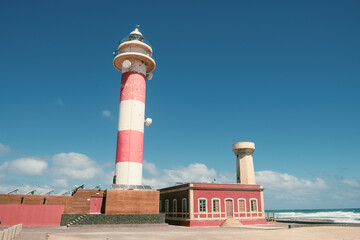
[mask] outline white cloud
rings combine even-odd
[[[0,143],[0,157],[3,156],[4,156],[11,153],[11,151],[10,146],[6,146]]]
[[[327,177],[325,178],[303,179],[287,173],[282,173],[271,171],[260,171],[255,173],[256,183],[263,185],[265,189],[264,193],[266,209],[312,208],[354,207],[360,205],[360,180],[356,179],[343,179]],[[158,169],[155,164],[144,160],[144,173],[143,184],[154,186],[156,188],[160,188],[172,186],[177,182],[210,182],[215,178],[220,183],[236,183],[235,172],[231,173],[227,172],[217,172],[216,170],[209,168],[204,164],[200,163],[191,164],[187,166],[181,166],[171,169]],[[341,207],[338,203],[341,202]]]
[[[102,169],[96,162],[85,155],[80,153],[71,152],[69,153],[61,153],[54,155],[52,159],[55,166],[57,166],[53,170],[54,174],[58,176],[63,176],[68,177],[72,179],[82,180],[83,179],[90,179],[94,178],[98,174],[102,174]]]
[[[109,118],[112,119],[113,117],[111,112],[107,110],[104,110],[101,112],[103,117],[105,118]]]
[[[9,163],[9,168],[12,173],[20,175],[32,176],[36,176],[43,175],[48,166],[47,162],[36,158],[31,157],[29,158],[23,158],[17,159]]]
[[[175,169],[157,169],[155,164],[145,161],[144,162],[144,170],[148,173],[148,177],[144,177],[142,182],[146,185],[151,185],[157,188],[160,188],[174,185],[177,182],[212,182],[217,176],[217,172],[213,169],[209,169],[206,165],[201,163],[197,163],[191,164],[186,167],[180,166]],[[221,175],[222,179],[226,179],[226,175]]]
[[[325,191],[329,189],[329,187],[323,179],[317,177],[314,181],[304,179],[300,179],[292,175],[285,173],[280,173],[272,171],[260,171],[255,173],[256,182],[263,185],[267,189],[277,191],[290,193],[293,195],[305,195],[312,194],[316,191]]]
[[[52,187],[57,188],[67,188],[68,186],[67,180],[65,179],[55,179],[51,184]]]
[[[0,164],[0,171],[6,169],[8,166],[9,165],[8,162],[4,162],[1,166]]]
[[[158,175],[158,171],[155,165],[156,164],[150,163],[152,162],[147,162],[145,159],[143,162],[143,166],[144,170],[148,172],[150,174],[155,176]]]
[[[360,187],[360,181],[355,179],[342,179],[341,182],[351,187]]]

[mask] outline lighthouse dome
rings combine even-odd
[[[152,45],[150,41],[142,35],[142,34],[139,30],[138,26],[136,26],[136,27],[129,35],[122,38],[119,42],[119,44],[121,44],[128,41],[136,41],[136,40],[144,43],[152,47]]]

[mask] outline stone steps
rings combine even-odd
[[[230,218],[228,219],[227,219],[219,226],[224,227],[234,227],[241,226],[244,224],[241,224],[238,220]]]

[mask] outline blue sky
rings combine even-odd
[[[153,79],[147,83],[146,116],[153,118],[153,125],[145,128],[144,159],[144,183],[161,187],[172,185],[176,181],[210,181],[215,178],[222,182],[235,182],[235,155],[230,151],[233,139],[256,142],[254,160],[257,182],[265,187],[265,208],[270,209],[295,208],[351,208],[360,206],[360,139],[359,83],[360,77],[360,5],[358,1],[140,1],[135,4],[116,1],[0,1],[0,193],[19,186],[22,192],[33,187],[43,190],[54,188],[57,192],[84,183],[90,188],[98,184],[109,188],[114,169],[120,84],[121,74],[112,65],[112,53],[117,47],[117,42],[138,24],[143,34],[152,42],[157,64]]]

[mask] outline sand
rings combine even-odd
[[[29,240],[36,239],[61,240],[79,240],[83,239],[90,240],[96,239],[111,240],[120,239],[139,240],[148,239],[153,240],[172,239],[177,240],[204,239],[208,240],[213,239],[220,239],[225,240],[229,239],[244,240],[336,240],[360,240],[360,227],[325,226],[311,227],[288,228],[287,225],[268,225],[264,226],[236,227],[202,228],[190,228],[174,226],[140,226],[110,227],[106,226],[88,227],[74,227],[68,228],[58,227],[48,228],[44,227],[40,228],[25,228],[22,233],[16,240],[20,240],[24,239]]]

